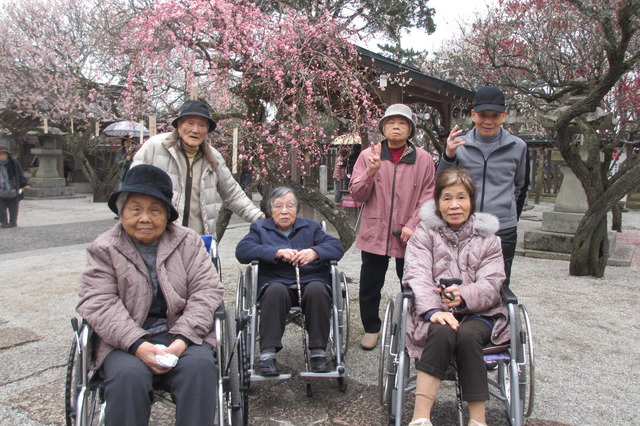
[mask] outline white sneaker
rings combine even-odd
[[[468,424],[468,426],[488,426],[484,423],[481,423],[475,420],[471,419]]]
[[[433,426],[430,420],[425,418],[420,418],[418,419],[412,420],[409,424],[409,426]]]

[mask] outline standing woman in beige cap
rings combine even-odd
[[[375,144],[361,152],[355,164],[349,190],[355,201],[364,202],[356,246],[361,252],[362,262],[360,276],[359,302],[364,332],[361,342],[362,349],[370,350],[376,347],[381,326],[379,311],[382,290],[390,258],[394,256],[397,276],[402,282],[406,244],[420,221],[419,208],[426,201],[433,198],[435,171],[433,159],[428,152],[415,146],[409,139],[416,134],[416,117],[408,106],[396,103],[388,108],[378,124],[379,130],[386,138],[379,144]]]
[[[19,162],[11,157],[11,153],[7,145],[0,145],[0,228],[10,228],[17,227],[17,221],[19,206],[19,202],[22,197],[22,189],[27,185],[27,181]]]

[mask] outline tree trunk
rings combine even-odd
[[[311,189],[295,183],[291,182],[289,184],[296,192],[301,200],[307,203],[327,219],[326,220],[334,226],[339,235],[340,240],[346,252],[355,241],[355,230],[351,225],[349,219],[343,210],[336,208],[332,200],[328,198],[317,189]]]
[[[110,182],[93,182],[92,185],[94,195],[93,196],[93,203],[102,202],[106,202],[114,189],[114,185]]]
[[[216,233],[215,237],[218,243],[221,241],[225,233],[233,213],[231,210],[226,207],[226,203],[223,203],[218,213],[216,221]]]
[[[588,212],[579,225],[576,231],[574,238],[569,270],[570,275],[575,276],[594,276],[599,278],[603,277],[608,259],[609,255],[609,244],[607,232],[607,220],[605,214],[598,219],[596,214]]]

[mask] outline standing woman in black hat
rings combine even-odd
[[[17,227],[17,221],[19,206],[19,202],[22,197],[22,190],[27,184],[27,180],[20,164],[17,160],[12,158],[9,148],[5,145],[0,145],[0,228],[10,228]]]
[[[460,138],[463,131],[456,125],[449,135],[445,151],[438,166],[438,172],[455,167],[465,168],[476,183],[478,190],[476,200],[477,211],[490,213],[498,217],[500,224],[499,231],[495,234],[500,237],[504,259],[506,277],[505,286],[509,285],[511,269],[517,243],[517,223],[524,203],[518,205],[517,200],[527,195],[527,147],[525,142],[502,127],[507,117],[505,96],[500,88],[493,86],[484,86],[477,90],[471,114],[475,127]]]
[[[96,337],[90,369],[99,369],[104,380],[104,395],[106,399],[105,425],[148,425],[153,396],[153,384],[158,383],[169,392],[176,404],[176,425],[214,425],[217,377],[215,348],[214,312],[222,301],[223,289],[220,279],[199,235],[191,229],[173,223],[179,216],[172,204],[172,183],[165,171],[150,165],[139,165],[128,172],[121,188],[110,196],[107,204],[119,217],[120,222],[98,237],[88,248],[87,264],[82,275],[77,310],[93,329]]]
[[[209,106],[203,102],[192,100],[187,102],[181,107],[179,116],[171,123],[174,128],[173,132],[156,135],[144,143],[134,157],[132,168],[139,164],[153,164],[168,173],[173,183],[173,204],[179,213],[179,223],[192,229],[201,234],[215,234],[216,217],[219,207],[216,203],[217,194],[229,209],[245,220],[252,222],[264,216],[248,197],[233,177],[220,153],[205,141],[207,134],[216,128],[216,123],[211,117]]]

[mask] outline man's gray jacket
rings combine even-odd
[[[475,131],[471,130],[464,136],[465,144],[457,148],[455,157],[451,160],[444,153],[437,167],[438,172],[455,167],[464,167],[474,180],[477,187],[476,211],[494,214],[499,220],[501,230],[517,226],[517,214],[516,201],[521,191],[525,190],[526,162],[527,145],[524,141],[501,128],[502,133],[498,142],[489,155],[485,158],[474,137]]]

